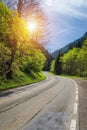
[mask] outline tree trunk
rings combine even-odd
[[[15,57],[17,46],[17,41],[18,40],[14,39],[12,50],[11,54],[11,58],[10,61],[6,62],[6,65],[4,70],[2,74],[2,76],[5,80],[11,78],[13,78],[13,74],[12,65],[15,59]]]
[[[22,6],[23,0],[18,0],[18,4],[17,9],[19,16],[20,18],[22,14],[21,15],[22,11]]]

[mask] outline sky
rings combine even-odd
[[[42,4],[44,9],[48,15],[49,21],[49,29],[51,33],[50,34],[50,40],[48,44],[47,43],[46,47],[51,53],[58,49],[62,48],[63,47],[69,43],[74,41],[84,35],[85,32],[87,32],[87,0],[43,0],[43,4]]]

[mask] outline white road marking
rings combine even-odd
[[[78,94],[78,91],[76,91],[76,94]]]
[[[76,116],[78,115],[76,115],[78,111],[78,86],[75,81],[73,81],[75,85],[76,89],[76,94],[74,106],[73,113],[73,117],[71,121],[70,130],[76,130]]]
[[[70,129],[71,130],[76,130],[76,120],[72,120],[71,122]]]
[[[78,96],[77,94],[75,100],[78,101]]]
[[[73,114],[77,114],[78,104],[76,103],[75,102],[74,107]]]

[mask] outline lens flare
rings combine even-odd
[[[27,23],[27,29],[31,32],[32,32],[36,31],[37,27],[37,22],[35,21],[31,21]]]

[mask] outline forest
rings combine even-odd
[[[80,49],[79,47],[70,49],[67,53],[63,54],[60,52],[59,53],[56,59],[52,61],[51,66],[51,72],[53,72],[57,74],[64,74],[74,76],[87,77],[87,39],[83,41],[82,46]]]
[[[43,45],[44,42],[42,41],[45,41],[45,37],[43,37],[44,32],[43,29],[43,28],[39,28],[38,35],[37,37],[35,33],[34,32],[34,36],[31,36],[31,32],[29,30],[27,26],[26,20],[24,19],[23,18],[22,14],[23,14],[20,7],[22,7],[20,2],[22,2],[22,0],[19,0],[18,6],[18,10],[14,10],[10,8],[9,7],[9,3],[7,3],[7,5],[2,2],[0,2],[0,90],[12,88],[16,86],[20,86],[23,85],[28,84],[39,81],[46,78],[41,72],[45,64],[45,68],[47,64],[46,62],[46,58],[47,56],[49,60],[50,59],[50,55],[48,53],[45,49]],[[41,27],[44,20],[45,20],[44,13],[41,14],[41,12],[39,8],[38,9],[39,4],[37,3],[33,3],[26,3],[30,5],[30,10],[31,12],[33,8],[38,10],[38,17],[42,20],[39,20],[39,24],[41,24]],[[40,12],[40,16],[39,14]],[[40,44],[39,42],[40,40]]]

